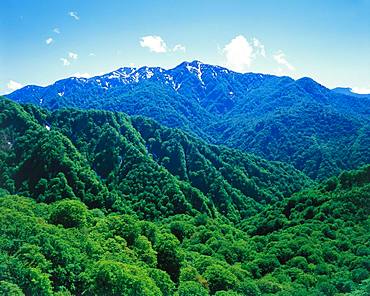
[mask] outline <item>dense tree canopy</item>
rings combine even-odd
[[[32,103],[52,110],[65,107],[74,108],[112,110],[124,112],[131,115],[140,115],[150,117],[169,127],[178,127],[215,144],[222,144],[256,154],[270,160],[276,160],[290,163],[310,177],[321,180],[338,173],[344,169],[352,169],[370,162],[370,120],[370,96],[354,96],[350,91],[344,92],[330,90],[311,79],[306,77],[296,80],[286,76],[282,77],[252,73],[237,73],[221,67],[204,64],[198,61],[182,63],[173,69],[167,70],[154,67],[135,69],[122,68],[110,73],[88,79],[74,77],[58,81],[48,87],[27,86],[8,95],[10,99],[24,103]]]
[[[221,214],[234,221],[253,215],[266,203],[283,198],[311,183],[310,179],[290,166],[277,162],[272,162],[228,148],[209,145],[180,131],[162,127],[153,121],[142,118],[131,119],[123,114],[101,111],[58,110],[52,113],[32,106],[22,106],[4,99],[0,103],[1,116],[0,125],[2,131],[0,160],[4,169],[0,176],[0,185],[12,194],[19,193],[32,197],[39,201],[48,203],[65,198],[82,200],[87,206],[126,213],[135,212],[139,217],[151,220],[183,213],[194,214],[201,212],[213,216]]]
[[[90,295],[317,295],[336,295],[342,293],[355,293],[352,295],[366,295],[370,290],[369,274],[370,242],[368,214],[370,210],[368,201],[370,194],[369,179],[370,165],[358,171],[343,174],[309,190],[301,191],[237,225],[223,219],[204,216],[175,215],[154,223],[137,219],[133,216],[114,213],[106,214],[97,209],[87,210],[82,202],[75,200],[56,201],[50,204],[38,203],[30,198],[12,195],[3,195],[0,199],[1,238],[0,291],[13,291],[14,295],[62,295],[86,293]],[[56,217],[61,211],[64,215],[60,222]],[[64,224],[66,217],[70,217],[70,223]]]
[[[289,165],[278,162],[272,162],[229,148],[207,144],[181,131],[164,127],[151,120],[140,117],[131,118],[123,114],[104,111],[59,110],[52,112],[32,106],[24,106],[2,99],[0,107],[0,295],[153,295],[157,296],[224,295],[368,295],[370,291],[370,235],[369,231],[370,165],[342,173],[317,184]]]

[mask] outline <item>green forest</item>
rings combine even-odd
[[[355,169],[370,162],[370,98],[349,96],[331,91],[308,77],[295,80],[288,77],[250,73],[243,74],[230,71],[224,68],[193,61],[189,63],[185,62],[170,70],[142,67],[135,72],[139,80],[134,83],[120,80],[127,76],[123,68],[105,75],[86,79],[71,78],[58,81],[46,87],[28,86],[9,94],[7,97],[20,103],[30,103],[51,110],[70,108],[118,111],[134,116],[146,116],[168,127],[179,128],[212,144],[223,145],[260,156],[265,159],[279,161],[290,164],[311,178],[320,181],[346,170]],[[188,67],[192,69],[199,68],[202,72],[202,80],[197,76],[197,72],[189,72]],[[155,74],[151,79],[146,79],[148,71]],[[102,87],[102,82],[111,86],[106,89]],[[172,84],[181,85],[180,89],[174,89]]]
[[[98,110],[59,109],[52,111],[0,98],[0,295],[82,295],[195,296],[211,295],[224,296],[261,295],[341,295],[364,296],[370,294],[370,165],[364,165],[320,181],[307,175],[290,164],[267,160],[252,154],[220,145],[212,145],[182,130],[165,127],[153,120],[140,116],[129,116],[123,113]]]

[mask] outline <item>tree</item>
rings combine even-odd
[[[114,235],[118,235],[122,237],[127,241],[128,245],[133,245],[136,241],[138,238],[140,234],[140,227],[138,221],[132,216],[128,215],[124,215],[110,214],[105,220],[109,228],[114,234]]]
[[[179,286],[178,291],[179,296],[205,296],[209,295],[209,294],[206,288],[205,288],[200,284],[196,282],[192,281],[183,281],[185,282],[181,282]]]
[[[63,200],[53,204],[52,211],[50,217],[51,223],[56,224],[61,224],[66,228],[75,227],[79,227],[83,226],[86,222],[87,213],[87,209],[85,205],[81,202],[77,200]]]
[[[22,290],[18,285],[5,281],[0,281],[0,295],[4,295],[19,296],[23,296],[25,295]]]
[[[147,274],[145,271],[135,266],[113,261],[98,261],[93,267],[90,273],[89,278],[90,283],[89,291],[95,295],[120,296],[128,295],[147,296],[155,296],[162,295],[162,293],[151,278]]]
[[[166,271],[174,282],[177,282],[179,277],[181,262],[181,258],[179,250],[179,242],[175,236],[171,234],[164,233],[160,237],[155,247],[157,254],[158,268]]]
[[[76,198],[76,197],[72,189],[69,185],[65,176],[62,172],[59,172],[56,177],[52,179],[48,182],[47,189],[46,189],[44,194],[43,195],[44,200],[40,200],[43,201],[48,202],[52,202],[66,198],[67,200],[68,198],[72,199]],[[44,186],[43,183],[42,186]]]
[[[153,268],[149,270],[149,275],[154,281],[161,291],[163,295],[164,296],[172,296],[175,290],[175,285],[172,281],[167,273],[163,271],[158,269]]]
[[[144,236],[139,236],[136,240],[134,248],[138,255],[140,259],[141,260],[151,267],[156,267],[157,263],[157,254],[155,250],[153,250],[151,242]]]
[[[217,265],[212,265],[207,268],[204,274],[204,276],[208,282],[211,293],[213,294],[221,290],[227,290],[232,289],[236,287],[237,279],[229,270],[222,266],[215,264]]]

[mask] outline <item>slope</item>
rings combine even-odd
[[[30,196],[41,202],[51,202],[67,197],[80,199],[93,208],[103,208],[107,211],[119,211],[123,213],[135,213],[140,218],[155,220],[175,214],[187,213],[193,215],[199,212],[206,213],[211,216],[223,215],[234,221],[251,216],[265,204],[288,196],[311,182],[307,177],[290,166],[276,162],[269,162],[259,158],[223,147],[208,145],[180,131],[165,128],[150,120],[143,118],[136,118],[132,120],[124,114],[102,111],[59,110],[52,112],[29,105],[25,107],[1,98],[0,107],[1,149],[0,160],[1,164],[0,185],[12,194],[19,193]]]
[[[369,221],[370,165],[357,171],[347,172],[314,188],[300,192],[270,207],[240,224],[242,231],[224,219],[212,218],[199,214],[194,217],[187,215],[175,215],[154,223],[137,219],[133,216],[114,213],[106,214],[98,209],[88,210],[84,204],[77,200],[66,199],[48,204],[36,202],[30,198],[0,194],[0,283],[0,293],[7,295],[121,295],[155,296],[224,295],[344,295],[367,295],[370,289],[369,276],[369,260],[370,252]]]
[[[32,103],[53,110],[64,107],[111,110],[126,112],[130,115],[143,115],[152,118],[169,127],[177,127],[192,133],[209,142],[216,144],[222,144],[259,155],[266,159],[288,162],[311,177],[317,179],[323,179],[339,172],[344,169],[351,169],[370,162],[369,136],[370,132],[369,124],[370,102],[368,97],[351,96],[328,89],[309,78],[303,78],[296,80],[286,77],[250,73],[240,74],[221,67],[204,64],[198,61],[185,62],[172,69],[166,70],[158,67],[122,68],[107,74],[90,78],[70,78],[58,81],[47,87],[28,86],[6,96],[18,102]]]

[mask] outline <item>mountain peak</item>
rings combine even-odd
[[[122,67],[118,69],[114,72],[118,72],[125,73],[132,72],[133,70],[137,70],[137,68],[135,67]]]
[[[193,60],[193,61],[188,63],[189,65],[199,67],[197,66],[201,65],[205,64],[198,60]]]
[[[297,80],[296,79],[296,83],[302,87],[302,88],[311,93],[318,92],[322,93],[329,92],[330,90],[316,81],[309,77],[303,77]]]

